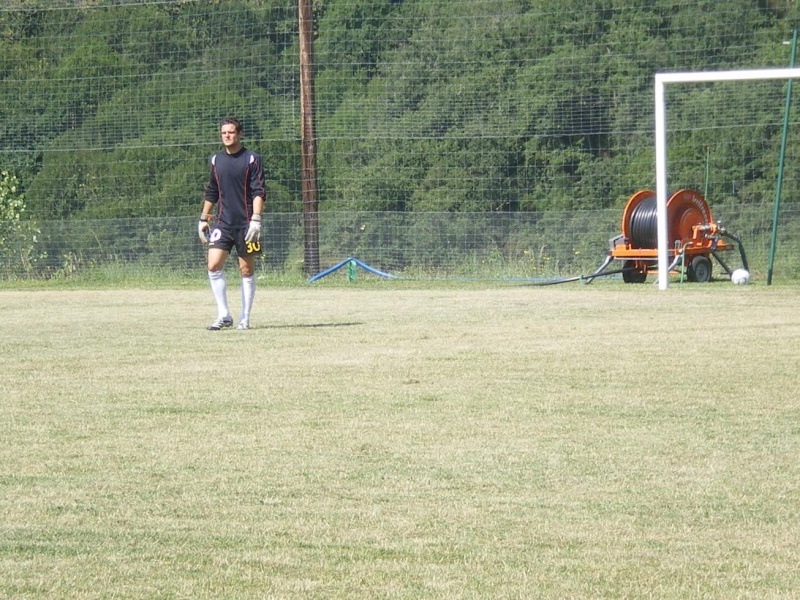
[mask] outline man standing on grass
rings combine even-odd
[[[240,122],[236,118],[230,117],[220,121],[220,133],[223,150],[210,157],[210,172],[204,195],[204,200],[197,232],[202,244],[208,243],[207,264],[209,281],[217,307],[217,317],[208,325],[207,330],[217,330],[233,326],[233,321],[228,307],[226,287],[223,268],[232,248],[236,247],[241,278],[241,314],[237,329],[249,330],[250,313],[255,295],[255,257],[261,253],[260,242],[261,215],[264,203],[263,167],[261,157],[243,146],[241,141],[243,132]],[[211,214],[216,206],[216,216]]]

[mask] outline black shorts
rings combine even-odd
[[[243,258],[261,254],[260,241],[250,242],[245,241],[246,228],[241,228],[231,229],[218,225],[214,225],[210,228],[209,239],[209,248],[221,249],[230,252],[234,246],[237,251],[238,256]]]

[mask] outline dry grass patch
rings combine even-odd
[[[598,598],[790,598],[799,587],[800,426],[797,382],[800,299],[796,289],[716,284],[673,287],[669,292],[610,283],[576,287],[465,289],[326,288],[260,289],[251,331],[205,332],[211,308],[209,291],[0,291],[0,307],[5,317],[0,359],[5,399],[0,408],[0,596],[38,598],[168,597],[173,598]]]

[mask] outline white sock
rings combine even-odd
[[[255,289],[256,285],[254,276],[242,277],[241,282],[241,316],[240,321],[244,321],[249,323],[249,319],[255,293]]]
[[[218,316],[220,318],[229,316],[230,314],[227,302],[226,283],[223,271],[209,271],[208,275],[212,292],[216,301],[218,312]]]

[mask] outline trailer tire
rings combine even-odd
[[[694,257],[690,262],[687,273],[689,281],[694,282],[705,283],[711,281],[712,263],[706,256],[700,255]]]
[[[643,270],[641,267],[636,261],[629,260],[624,262],[622,271],[623,281],[626,283],[643,283],[646,281],[647,273],[646,266]]]

